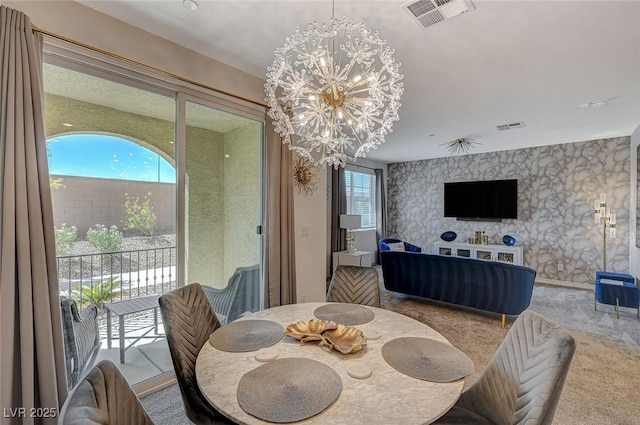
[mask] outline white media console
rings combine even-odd
[[[523,265],[523,248],[519,246],[492,245],[446,242],[442,241],[433,244],[432,253],[439,255],[445,255],[502,262],[519,265]]]

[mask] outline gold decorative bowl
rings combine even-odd
[[[307,342],[311,341],[322,340],[321,334],[328,329],[336,329],[338,325],[334,322],[325,320],[312,319],[307,322],[301,321],[288,325],[285,330],[285,334],[302,342]]]
[[[285,334],[302,342],[319,341],[321,345],[325,345],[331,349],[339,352],[343,354],[348,354],[355,353],[362,350],[367,344],[367,339],[363,332],[357,328],[336,323],[331,321],[312,319],[308,323],[301,321],[288,325],[285,330]]]

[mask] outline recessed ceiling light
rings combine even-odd
[[[73,125],[74,124],[66,123],[62,123],[63,126],[68,127],[72,127]]]
[[[224,157],[226,158],[230,158],[230,155],[229,154],[225,154]]]
[[[194,11],[198,10],[199,6],[199,5],[196,1],[192,0],[183,0],[183,6],[189,9],[189,10]]]

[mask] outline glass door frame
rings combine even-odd
[[[186,151],[186,102],[189,101],[205,105],[261,123],[261,152],[260,225],[262,230],[260,234],[260,252],[261,306],[265,307],[266,286],[264,253],[266,240],[265,236],[266,180],[266,132],[267,120],[266,107],[242,98],[226,94],[196,83],[191,83],[179,77],[157,72],[152,69],[117,56],[49,36],[44,36],[43,61],[54,65],[89,74],[101,78],[174,98],[176,106],[174,152],[176,175],[176,201],[175,205],[177,261],[176,268],[176,278],[180,287],[184,284],[186,257],[185,239]],[[143,396],[175,384],[175,376],[172,370],[132,386],[139,396]]]
[[[266,113],[263,109],[260,114],[254,107],[244,108],[230,102],[222,102],[183,92],[178,92],[176,98],[176,157],[177,183],[177,225],[180,230],[177,235],[177,250],[178,262],[177,277],[180,282],[185,282],[186,262],[187,257],[186,246],[186,160],[186,105],[188,101],[255,121],[261,125],[261,136],[260,159],[261,167],[260,174],[261,178],[260,185],[260,224],[260,234],[258,232],[260,248],[260,279],[261,283],[260,298],[260,304],[264,309],[266,286],[264,280],[264,271],[265,263],[264,259],[265,245],[265,239],[264,235],[265,221],[266,145]]]

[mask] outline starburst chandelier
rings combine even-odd
[[[369,151],[384,142],[385,136],[392,131],[393,122],[398,120],[399,101],[403,91],[402,76],[399,72],[400,64],[393,59],[394,51],[374,32],[369,31],[362,22],[352,22],[345,18],[337,19],[333,14],[328,24],[310,23],[306,29],[297,29],[291,37],[286,38],[285,44],[275,50],[273,63],[268,69],[265,87],[266,101],[270,109],[267,114],[274,120],[275,129],[293,151],[317,165],[324,166],[344,167],[347,161],[366,156]]]

